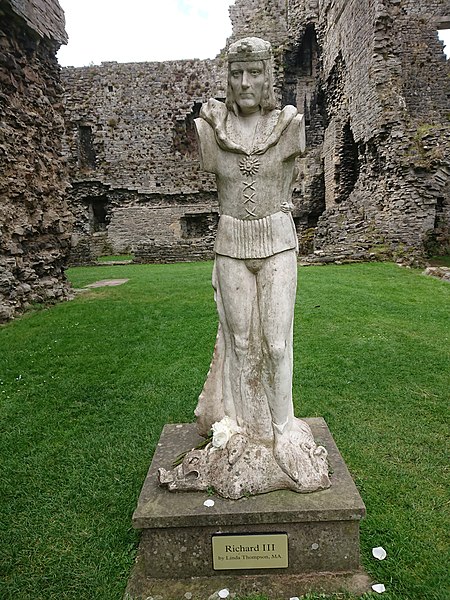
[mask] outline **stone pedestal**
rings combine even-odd
[[[225,587],[241,595],[258,592],[271,598],[299,596],[309,590],[333,591],[343,589],[362,593],[369,588],[368,577],[361,571],[359,557],[359,523],[365,512],[365,507],[324,420],[320,418],[305,419],[310,426],[316,442],[327,449],[331,471],[331,488],[309,494],[301,494],[286,490],[278,491],[233,501],[212,496],[214,507],[207,507],[203,504],[209,495],[201,492],[170,492],[158,485],[157,471],[159,467],[170,468],[173,461],[180,452],[191,449],[202,440],[197,436],[195,424],[166,425],[164,429],[141,493],[133,519],[133,526],[143,531],[137,560],[127,590],[128,598],[141,599],[158,596],[159,600],[174,600],[185,596],[195,600],[206,600],[211,594]],[[288,566],[284,568],[213,570],[212,537],[217,534],[248,535],[254,534],[269,535],[274,533],[288,534]]]

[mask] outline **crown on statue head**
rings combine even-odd
[[[271,44],[268,42],[259,38],[253,37],[248,37],[231,44],[228,50],[227,57],[229,63],[234,62],[246,62],[264,60],[272,59],[272,51]]]

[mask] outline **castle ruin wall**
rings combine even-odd
[[[326,187],[326,210],[319,220],[315,238],[316,254],[328,256],[392,256],[405,260],[421,259],[426,252],[439,251],[448,251],[449,159],[449,65],[437,36],[436,17],[445,10],[445,2],[422,2],[419,10],[416,3],[398,1],[366,0],[362,2],[354,0],[333,2],[323,2],[318,25],[324,58],[322,76],[328,123],[324,138],[324,152]],[[440,229],[439,243],[434,239]]]
[[[82,253],[77,253],[77,245],[85,246],[91,232],[107,231],[107,249],[114,253],[128,252],[157,241],[171,244],[189,234],[181,230],[182,219],[191,215],[217,214],[218,208],[214,177],[200,171],[194,127],[194,120],[198,115],[202,103],[212,96],[224,99],[224,68],[220,61],[185,60],[160,63],[104,63],[100,66],[64,69],[63,78],[66,91],[66,149],[72,181],[71,201],[76,218],[73,258],[77,262],[83,259]],[[98,220],[99,205],[103,206],[103,222]],[[91,254],[97,254],[93,245]]]
[[[63,299],[69,297],[69,287],[64,275],[65,264],[70,247],[71,216],[66,201],[67,176],[65,172],[61,144],[64,131],[60,70],[56,60],[56,51],[67,39],[64,27],[64,16],[57,0],[0,0],[0,166],[0,322],[7,321],[31,306]]]
[[[301,252],[321,260],[393,257],[420,261],[426,253],[443,253],[449,250],[449,84],[449,65],[437,36],[438,24],[449,20],[447,0],[321,0],[237,0],[229,9],[234,32],[228,42],[251,34],[269,39],[274,47],[276,92],[282,105],[293,104],[306,116],[307,155],[297,161],[299,174],[294,186],[294,217],[299,235]],[[218,210],[214,178],[200,171],[192,123],[202,103],[210,97],[225,98],[225,67],[222,53],[214,60],[119,65],[115,63],[81,69],[65,69],[67,145],[73,188],[71,194],[80,246],[86,250],[89,231],[98,237],[90,246],[95,255],[102,248],[122,252],[140,248],[147,258],[173,257],[176,243],[185,244],[186,260],[195,249],[211,253],[211,232]]]

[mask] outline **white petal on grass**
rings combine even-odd
[[[374,584],[373,586],[372,584],[372,589],[376,592],[380,594],[384,592],[385,592],[386,588],[385,588],[384,584]]]
[[[299,600],[299,597],[298,597],[294,596],[296,597],[292,597],[288,600]]]
[[[210,507],[214,506],[215,503],[214,500],[210,499],[207,500],[203,502],[205,503],[203,503],[205,507]]]
[[[383,547],[377,547],[372,549],[372,555],[379,560],[383,560],[386,558],[387,554]]]
[[[228,589],[223,589],[218,592],[218,594],[219,598],[224,599],[228,597],[230,593]]]

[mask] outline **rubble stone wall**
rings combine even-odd
[[[64,267],[70,247],[71,216],[66,203],[67,180],[61,148],[64,126],[62,114],[62,92],[58,66],[55,55],[60,44],[66,40],[63,12],[55,0],[0,0],[0,238],[0,322],[7,321],[34,303],[44,303],[66,298],[69,293],[64,273]]]
[[[322,0],[291,0],[286,3],[241,0],[231,12],[234,27],[233,36],[266,33],[278,49],[278,58],[284,70],[281,86],[286,101],[293,103],[307,116],[307,156],[301,163],[301,176],[297,186],[301,219],[315,225],[314,238],[315,255],[318,260],[396,257],[403,260],[420,260],[425,253],[446,253],[450,246],[449,225],[450,129],[449,107],[450,89],[449,65],[437,36],[438,23],[449,17],[448,0]],[[306,42],[313,29],[317,42],[316,58]],[[268,23],[277,21],[273,8],[278,4],[279,25],[271,29]],[[310,73],[305,69],[310,58]]]
[[[185,60],[162,63],[136,63],[128,64],[104,63],[100,66],[63,69],[63,79],[66,91],[66,127],[65,150],[68,156],[72,183],[71,201],[75,212],[77,237],[74,244],[74,255],[80,260],[79,243],[89,252],[86,236],[92,229],[92,218],[96,203],[103,203],[110,247],[114,253],[133,250],[135,245],[164,237],[169,244],[179,236],[180,220],[185,213],[217,211],[217,198],[214,177],[200,171],[193,119],[197,117],[202,103],[212,96],[224,99],[224,68],[220,61]]]
[[[270,41],[276,49],[280,47],[285,43],[286,39],[288,23],[288,4],[290,3],[285,0],[247,0],[243,2],[238,0],[230,8],[230,17],[233,29],[232,40],[245,37],[252,36],[261,37]]]
[[[8,4],[15,14],[25,21],[26,25],[40,37],[49,39],[59,43],[59,45],[67,43],[68,39],[65,29],[65,21],[64,14],[58,2],[54,0],[5,0],[4,4]]]
[[[393,256],[405,260],[420,260],[427,251],[448,252],[448,179],[450,175],[449,70],[435,26],[435,17],[444,11],[445,2],[414,3],[400,0],[328,0],[322,4],[318,25],[323,55],[322,83],[326,104],[326,117],[329,122],[325,134],[324,152],[326,191],[326,210],[319,219],[315,239],[315,249],[318,256],[344,257],[348,256],[375,257]]]

